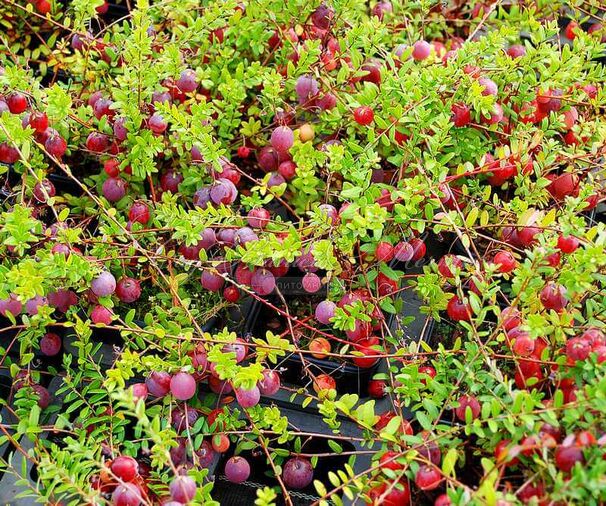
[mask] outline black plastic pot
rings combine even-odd
[[[433,260],[439,260],[449,249],[451,242],[450,238],[430,232],[421,238],[425,242],[426,248],[426,252],[425,256],[417,261],[402,262],[394,258],[389,264],[390,268],[401,271],[416,270],[422,270],[422,266],[429,264]]]
[[[21,184],[21,175],[17,173],[10,167],[9,170],[0,180],[0,204],[11,205],[15,196],[13,187]],[[80,186],[72,179],[61,174],[51,173],[46,178],[54,185],[57,195],[69,194],[75,196],[80,196],[84,193]],[[54,220],[52,213],[42,213],[41,219],[44,221]],[[45,214],[49,215],[45,220]]]
[[[12,352],[13,348],[17,347],[17,354],[18,352],[18,344],[16,340],[19,330],[11,328],[13,325],[11,321],[7,318],[0,316],[0,347],[5,349],[10,353]],[[17,324],[19,324],[19,320],[17,320]]]
[[[251,469],[251,474],[247,481],[240,484],[235,484],[226,480],[224,473],[225,464],[233,455],[233,445],[230,452],[223,454],[218,464],[212,496],[223,506],[237,506],[245,504],[251,504],[255,503],[257,489],[265,487],[277,487],[279,484],[267,460],[265,453],[261,451],[244,451],[239,454],[249,462]],[[348,455],[335,454],[328,457],[320,457],[316,466],[313,479],[329,484],[328,473],[343,469],[348,460]],[[314,487],[313,483],[301,490],[289,491],[294,506],[306,506],[312,504],[320,499]],[[320,437],[311,437],[304,440],[300,453],[315,454],[334,453],[328,443],[328,439]],[[355,447],[350,443],[345,441],[340,443],[344,452],[354,451]],[[283,498],[280,494],[276,504],[281,505],[285,504]]]
[[[434,332],[435,322],[433,318],[427,317],[424,324],[423,328],[419,337],[419,341],[423,341],[431,346],[436,343],[434,343]]]
[[[114,350],[123,347],[125,342],[120,330],[114,328],[99,326],[91,326],[91,341],[94,343],[99,343],[103,345],[100,351],[100,360],[102,364],[108,364],[113,363]],[[216,316],[206,322],[201,328],[203,332],[210,332],[217,325],[219,320]],[[143,329],[147,326],[142,320],[133,320],[134,325]],[[77,350],[71,346],[69,350],[72,354],[77,354]],[[151,349],[150,353],[155,353]],[[72,338],[73,341],[73,333]]]
[[[291,222],[295,220],[295,218],[292,214],[281,202],[274,198],[274,199],[264,206],[271,214],[273,216],[279,217],[284,221],[289,221]]]
[[[102,23],[97,22],[97,20],[93,19],[93,34],[103,28],[103,26],[108,24],[113,23],[128,17],[130,13],[128,7],[125,2],[119,3],[114,2],[116,1],[109,1],[108,4],[108,9],[106,13],[99,15],[99,17]]]
[[[62,366],[63,354],[65,351],[65,342],[69,333],[67,329],[61,325],[48,325],[46,329],[45,333],[53,333],[61,337],[62,343],[62,347],[56,355],[52,356],[47,356],[41,353],[40,350],[35,350],[35,357],[32,365],[36,370],[47,371],[50,369],[60,370]],[[20,329],[6,329],[12,325],[8,319],[0,317],[0,347],[5,349],[7,354],[14,362],[18,361],[21,355],[20,350],[20,343],[18,337]]]
[[[6,401],[8,400],[11,392],[12,383],[12,379],[8,375],[2,374],[0,376],[0,398]],[[8,454],[11,450],[11,445],[7,442],[0,446],[0,458],[6,461]],[[5,412],[5,408],[2,408],[0,415],[4,424],[8,423],[6,419]]]
[[[54,184],[57,194],[69,194],[75,196],[81,196],[84,192],[79,184],[71,178],[58,174],[52,173],[48,175],[49,181]]]
[[[56,72],[52,72],[49,68],[41,79],[41,85],[44,87],[48,87],[55,83],[69,84],[72,78],[70,74],[62,70],[57,70]],[[39,71],[36,75],[40,75]]]
[[[340,394],[349,393],[354,393],[362,397],[368,397],[368,384],[380,366],[381,360],[377,361],[371,368],[360,368],[353,364],[325,359],[319,359],[305,353],[305,367],[315,376],[322,374],[327,374],[335,378],[337,390]],[[281,374],[282,380],[287,383],[300,386],[308,385],[312,380],[306,373],[303,361],[300,354],[293,353],[280,361],[279,366],[285,369]],[[246,318],[245,332],[254,335],[264,335],[265,331],[264,323],[267,319],[265,314],[268,310],[271,314],[271,309],[263,303],[257,302],[252,305]],[[276,330],[277,334],[286,328]],[[391,324],[392,318],[387,322]]]
[[[13,388],[14,380],[5,369],[0,374],[0,396],[7,404],[12,403],[15,392]],[[5,429],[7,433],[14,436],[15,432],[12,427],[16,425],[18,422],[13,411],[3,406],[0,410],[0,417]],[[38,384],[45,388],[49,391],[53,403],[56,401],[52,381],[57,377],[50,374],[40,374]],[[18,451],[14,443],[9,440],[0,446],[0,457],[5,461],[9,461],[11,455]],[[31,370],[32,373],[36,371]],[[2,477],[0,472],[0,479]]]

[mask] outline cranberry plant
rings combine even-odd
[[[0,177],[2,181],[0,296],[2,368],[13,380],[0,441],[14,447],[37,469],[34,487],[11,457],[0,457],[1,471],[21,477],[27,494],[49,504],[214,504],[213,483],[249,484],[260,461],[274,481],[257,489],[256,504],[292,503],[295,493],[313,493],[320,504],[357,500],[372,504],[598,504],[604,501],[604,365],[606,345],[602,292],[606,234],[596,209],[603,198],[605,71],[599,60],[606,50],[600,3],[535,2],[533,6],[475,2],[380,2],[272,0],[199,3],[193,0],[109,2],[102,0],[9,0],[0,9],[3,25],[0,77]],[[412,291],[422,300],[423,335],[411,335],[402,312]],[[311,429],[297,427],[283,403],[309,411]],[[341,455],[343,462],[323,475],[323,459]],[[364,382],[356,389],[339,378],[343,370]],[[318,439],[329,451],[310,450]]]

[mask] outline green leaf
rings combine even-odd
[[[443,473],[447,476],[453,476],[453,472],[458,458],[458,451],[454,448],[449,449],[444,458],[442,464],[442,469]]]

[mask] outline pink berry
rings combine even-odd
[[[441,275],[445,278],[454,278],[455,274],[454,273],[459,270],[463,267],[463,263],[461,259],[456,256],[451,254],[447,254],[440,258],[438,265],[438,270]]]
[[[336,305],[333,301],[325,300],[319,303],[316,307],[315,312],[315,316],[317,320],[321,323],[326,325],[330,323],[331,318],[335,316]]]
[[[507,49],[507,54],[512,58],[519,58],[525,56],[526,52],[526,48],[522,45],[518,44],[514,44]]]
[[[572,236],[567,236],[559,235],[557,243],[558,247],[563,253],[568,254],[573,253],[579,247],[580,241],[576,237]]]
[[[23,306],[15,294],[10,294],[7,299],[0,299],[0,315],[5,317],[9,313],[14,316],[18,316],[21,312],[23,308]]]
[[[317,209],[324,215],[328,217],[332,225],[337,225],[340,220],[339,213],[333,205],[329,204],[320,204]]]
[[[427,42],[423,40],[418,40],[413,46],[412,56],[415,60],[420,61],[427,59],[430,55],[431,51],[431,45]]]
[[[109,296],[109,295],[113,294],[116,288],[116,280],[114,276],[108,271],[104,271],[96,277],[91,283],[91,289],[94,294],[99,297]]]
[[[286,183],[285,179],[280,174],[276,172],[272,172],[270,177],[268,181],[267,182],[267,187],[270,188],[280,186]]]
[[[38,384],[32,384],[31,387],[35,394],[38,398],[37,405],[42,409],[46,409],[50,405],[51,401],[51,396],[48,390],[44,387]]]
[[[76,294],[71,290],[63,289],[59,289],[49,293],[48,298],[49,305],[56,308],[59,312],[65,313],[73,306],[78,303],[78,298]]]
[[[199,465],[203,468],[209,468],[213,461],[215,456],[215,452],[210,442],[208,441],[202,441],[199,449],[195,453],[199,460]]]
[[[20,158],[19,151],[14,147],[10,145],[3,141],[0,145],[0,162],[7,164],[12,164],[16,162]]]
[[[275,371],[271,370],[264,370],[263,373],[263,379],[259,381],[258,386],[260,393],[265,396],[273,395],[278,392],[280,388],[281,382],[279,374]]]
[[[472,420],[477,418],[480,414],[481,407],[479,402],[474,396],[468,395],[463,395],[458,399],[459,405],[455,411],[457,417],[460,421],[465,422],[466,418],[466,413],[468,407],[471,411],[471,416]]]
[[[113,460],[111,467],[111,471],[121,480],[127,482],[133,481],[138,475],[139,471],[139,466],[137,462],[133,457],[127,456],[119,456]]]
[[[26,311],[29,315],[34,315],[38,314],[39,308],[48,304],[46,297],[38,295],[33,298],[28,300],[25,305]],[[0,314],[2,314],[2,301],[0,301]]]
[[[113,101],[109,99],[101,98],[94,103],[93,108],[93,112],[96,118],[99,120],[104,116],[112,117],[115,115],[115,111],[111,109],[112,104],[113,106]]]
[[[142,504],[142,498],[141,493],[138,487],[132,483],[122,483],[114,491],[112,495],[112,506],[138,506]]]
[[[527,332],[521,332],[515,339],[512,349],[515,354],[521,356],[526,357],[530,356],[533,352],[535,347],[535,340],[531,338]]]
[[[271,144],[274,149],[279,152],[285,152],[289,150],[292,146],[294,142],[294,134],[292,130],[287,126],[279,126],[272,132],[271,139]]]
[[[116,202],[122,199],[126,194],[126,189],[127,183],[122,179],[118,177],[110,177],[103,182],[102,188],[103,194],[106,199],[111,202]]]
[[[415,476],[415,483],[419,489],[427,491],[436,489],[440,484],[442,480],[442,475],[437,467],[430,465],[424,465],[420,467]]]
[[[232,203],[236,200],[238,193],[236,186],[230,180],[223,178],[218,178],[210,189],[210,198],[213,203],[217,205],[222,204],[227,205]]]
[[[366,126],[372,123],[374,119],[374,112],[370,107],[366,106],[362,106],[354,109],[354,119],[359,125]]]
[[[414,253],[414,249],[412,244],[403,240],[402,242],[398,243],[393,250],[394,257],[400,262],[407,262],[413,259]]]
[[[253,387],[249,389],[239,388],[235,390],[236,398],[239,405],[243,408],[249,408],[257,405],[260,399],[260,391],[257,386],[253,386]]]
[[[180,173],[173,170],[174,169],[170,169],[163,174],[160,179],[160,186],[163,191],[174,193],[178,193],[179,184],[183,181],[183,177]]]
[[[393,12],[393,7],[390,1],[380,1],[374,6],[372,10],[372,14],[381,20],[383,20],[385,14]]]
[[[295,457],[290,459],[284,464],[282,476],[284,484],[287,488],[297,490],[303,489],[311,484],[313,480],[313,468],[310,461],[304,458],[299,457]]]
[[[500,123],[504,118],[504,112],[501,105],[496,102],[493,106],[489,116],[487,117],[483,116],[482,119],[483,122],[490,125]]]
[[[565,350],[567,358],[573,363],[579,361],[583,361],[587,359],[592,350],[592,346],[588,340],[582,337],[573,337],[567,341]]]
[[[48,128],[49,124],[48,118],[46,113],[34,111],[29,115],[29,119],[28,124],[36,133],[40,134],[44,132]]]
[[[65,153],[67,149],[67,143],[59,134],[53,133],[48,136],[44,144],[46,151],[52,156],[58,159],[62,157]]]
[[[300,103],[304,103],[308,101],[311,97],[315,96],[318,92],[318,84],[316,80],[310,76],[304,75],[299,77],[296,83],[295,90],[298,97]]]
[[[113,318],[113,314],[111,310],[101,305],[96,305],[91,312],[91,321],[95,324],[99,324],[110,325]]]
[[[269,222],[270,218],[270,214],[268,210],[264,208],[254,208],[248,213],[247,220],[248,224],[254,228],[264,228]]]
[[[309,272],[304,275],[302,279],[302,285],[304,290],[309,293],[315,293],[320,290],[322,284],[320,278],[317,274]]]
[[[326,93],[316,100],[316,106],[321,110],[325,111],[329,111],[335,108],[337,104],[337,98],[334,94],[330,93]]]
[[[512,253],[505,251],[500,251],[495,254],[493,259],[493,263],[498,266],[498,271],[502,273],[509,273],[513,271],[516,267],[517,263]]]
[[[496,96],[498,95],[498,87],[495,82],[488,78],[483,77],[478,79],[478,83],[482,86],[483,90],[482,91],[482,95],[487,96],[489,95]]]
[[[314,26],[322,30],[328,30],[332,22],[334,15],[334,10],[330,7],[323,3],[311,14],[311,20]]]
[[[56,194],[56,190],[52,182],[47,179],[44,179],[37,183],[34,188],[33,193],[34,198],[39,202],[43,203],[48,201],[48,199],[53,198]]]
[[[101,153],[105,152],[109,149],[111,144],[110,140],[108,136],[102,133],[96,132],[91,132],[87,138],[86,142],[86,146],[88,150],[94,153]]]
[[[264,147],[257,152],[257,161],[261,169],[265,172],[271,172],[279,168],[280,162],[280,158],[276,150],[270,145]]]
[[[176,85],[182,93],[189,93],[194,91],[198,88],[197,77],[195,71],[190,69],[185,69],[187,70],[182,71],[180,77],[176,82]]]
[[[223,277],[217,273],[208,270],[204,270],[201,276],[201,284],[204,289],[211,291],[216,292],[220,291],[223,286],[225,281]]]
[[[162,115],[158,113],[154,113],[148,120],[148,126],[151,131],[155,134],[159,135],[165,132],[168,126],[167,122],[164,119]]]
[[[226,463],[224,472],[226,477],[230,482],[235,483],[241,483],[245,481],[249,478],[250,474],[250,466],[247,460],[243,458],[238,456],[234,456],[229,459]]]
[[[118,141],[123,141],[127,139],[128,131],[125,126],[126,122],[126,118],[120,117],[114,121],[113,129],[114,135]]]
[[[471,309],[470,305],[463,302],[458,296],[453,296],[449,301],[447,305],[447,313],[450,319],[456,322],[461,321],[470,321],[472,317],[471,313]]]
[[[148,394],[148,389],[145,383],[136,383],[131,386],[131,390],[134,398],[136,400],[140,400],[140,399],[144,400],[147,398]]]
[[[172,377],[170,383],[170,389],[172,394],[176,399],[185,401],[191,399],[195,394],[197,386],[194,377],[190,374],[183,372],[179,372]]]
[[[463,127],[468,125],[471,121],[471,109],[467,105],[460,103],[456,103],[451,106],[451,120],[453,124],[457,127]]]
[[[384,241],[377,243],[375,250],[375,257],[377,261],[382,262],[390,262],[394,257],[394,247],[388,242]]]
[[[182,408],[178,408],[173,410],[171,416],[171,423],[174,428],[179,434],[184,431],[187,431],[192,428],[198,419],[198,415],[197,411],[189,406],[185,406]]]
[[[20,114],[26,110],[28,106],[27,97],[19,92],[13,92],[6,97],[5,100],[12,114]]]
[[[544,287],[540,293],[540,299],[544,307],[549,310],[554,310],[560,313],[568,303],[567,292],[566,288],[561,285],[551,282]]]
[[[196,494],[197,489],[196,482],[190,477],[185,475],[181,475],[174,478],[169,485],[169,491],[171,496],[174,501],[185,504],[193,500]]]
[[[270,271],[266,269],[261,268],[255,270],[251,278],[251,286],[255,292],[263,296],[269,295],[274,289],[276,285],[275,278],[274,274]]]

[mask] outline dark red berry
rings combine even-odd
[[[150,218],[150,210],[147,204],[143,202],[138,201],[133,203],[129,211],[128,215],[131,222],[137,222],[145,225],[149,222]]]
[[[229,302],[234,303],[238,301],[240,297],[240,293],[237,287],[233,286],[229,286],[224,289],[223,294],[224,298]]]
[[[49,124],[47,115],[44,113],[35,111],[30,114],[29,119],[29,126],[34,129],[36,133],[40,134],[44,132],[48,128]]]
[[[6,97],[5,100],[12,114],[20,114],[26,110],[28,106],[27,97],[21,93],[17,92],[13,92]]]
[[[567,236],[559,235],[557,244],[559,249],[564,253],[568,254],[572,253],[579,247],[580,241],[576,237],[572,236]]]
[[[472,313],[470,305],[464,303],[460,300],[458,296],[453,296],[449,301],[447,305],[447,313],[450,319],[454,321],[470,321],[472,317]]]
[[[366,106],[362,106],[354,109],[354,120],[359,124],[363,126],[369,125],[373,122],[374,118],[374,112],[370,107]]]

